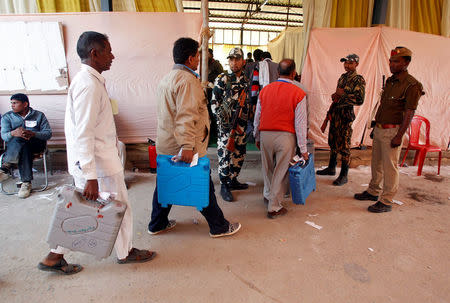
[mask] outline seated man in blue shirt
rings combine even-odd
[[[19,198],[27,198],[31,192],[31,181],[33,178],[32,168],[33,160],[33,154],[42,152],[46,146],[46,141],[51,138],[52,132],[49,124],[44,114],[31,108],[27,95],[19,93],[11,96],[11,106],[12,110],[3,115],[1,122],[1,137],[6,142],[7,148],[3,157],[0,170],[0,183],[9,178],[9,171],[13,164],[17,164],[19,169],[20,176],[22,184],[18,194]]]

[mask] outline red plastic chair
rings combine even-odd
[[[442,151],[440,147],[436,146],[430,145],[430,122],[425,118],[421,116],[415,115],[413,118],[408,131],[409,135],[409,142],[401,164],[402,167],[404,163],[409,150],[416,150],[414,161],[414,166],[418,164],[418,170],[417,174],[419,177],[422,173],[422,169],[427,152],[439,152],[438,165],[438,176],[440,173],[441,159],[442,155]],[[426,144],[420,144],[419,141],[421,126],[424,122],[426,126]]]

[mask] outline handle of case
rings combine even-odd
[[[94,201],[103,204],[101,205],[106,205],[110,203],[111,202],[113,201],[109,200],[106,200],[99,198],[98,199]],[[79,196],[85,198],[81,195],[83,194],[83,190],[79,189],[80,188],[75,187],[75,191]],[[91,200],[85,199],[89,201],[93,201],[95,200]]]

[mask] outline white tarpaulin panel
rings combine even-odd
[[[108,34],[115,59],[112,65],[111,70],[103,73],[106,80],[106,86],[111,98],[117,101],[119,106],[119,113],[116,118],[116,124],[119,138],[126,143],[138,143],[145,142],[148,137],[155,138],[157,122],[156,115],[156,89],[160,79],[173,67],[172,50],[174,41],[181,37],[189,37],[198,40],[202,22],[200,14],[184,13],[128,13],[124,12],[114,13],[77,13],[69,14],[19,15],[0,16],[0,22],[23,21],[27,22],[38,21],[42,22],[57,21],[63,24],[67,64],[69,72],[69,79],[74,77],[80,68],[80,61],[76,51],[76,45],[78,38],[82,32],[90,30]],[[64,115],[66,100],[66,95],[30,95],[30,102],[32,107],[45,113],[51,125],[54,135],[52,139],[52,143],[64,143]],[[10,110],[9,96],[0,96],[0,114]]]
[[[339,59],[351,53],[359,54],[360,60],[358,71],[366,79],[366,93],[364,105],[355,108],[356,119],[353,124],[352,147],[360,144],[365,125],[370,119],[372,110],[377,104],[381,91],[383,75],[390,76],[389,67],[389,51],[397,46],[407,47],[413,51],[412,61],[408,70],[414,77],[422,83],[426,94],[420,99],[416,114],[426,117],[431,122],[431,143],[445,149],[448,143],[450,132],[450,51],[450,39],[445,37],[384,27],[369,28],[320,28],[312,30],[306,59],[302,74],[302,83],[307,87],[310,112],[310,138],[314,140],[316,147],[327,147],[328,128],[324,135],[320,132],[320,128],[331,101],[331,94],[335,91],[338,78],[344,72],[343,65]],[[371,145],[368,130],[365,135],[364,144]]]

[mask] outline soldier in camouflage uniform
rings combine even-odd
[[[355,71],[359,63],[359,57],[355,54],[351,54],[344,58],[341,58],[340,62],[344,62],[344,66],[346,73],[342,74],[338,81],[336,92],[332,96],[333,102],[321,127],[322,132],[325,132],[328,121],[330,121],[330,126],[328,139],[328,143],[330,147],[330,158],[328,167],[322,170],[317,171],[317,175],[336,175],[337,153],[341,154],[342,163],[339,177],[333,183],[333,185],[340,186],[348,182],[347,177],[349,167],[352,130],[352,123],[355,118],[353,106],[359,106],[363,104],[365,95],[365,79]]]
[[[231,50],[228,57],[232,74],[224,73],[220,74],[216,79],[211,102],[211,108],[213,113],[216,117],[218,126],[218,136],[217,145],[219,164],[218,171],[221,184],[221,196],[225,201],[232,202],[233,198],[230,190],[238,190],[247,189],[249,185],[240,183],[237,179],[244,161],[244,157],[246,153],[246,130],[249,111],[248,102],[248,96],[241,112],[239,104],[239,97],[243,91],[247,94],[248,88],[248,80],[244,74],[243,70],[245,63],[242,49],[236,47]],[[235,149],[231,153],[226,147],[233,128],[236,130],[235,143]],[[241,115],[238,115],[240,111]]]

